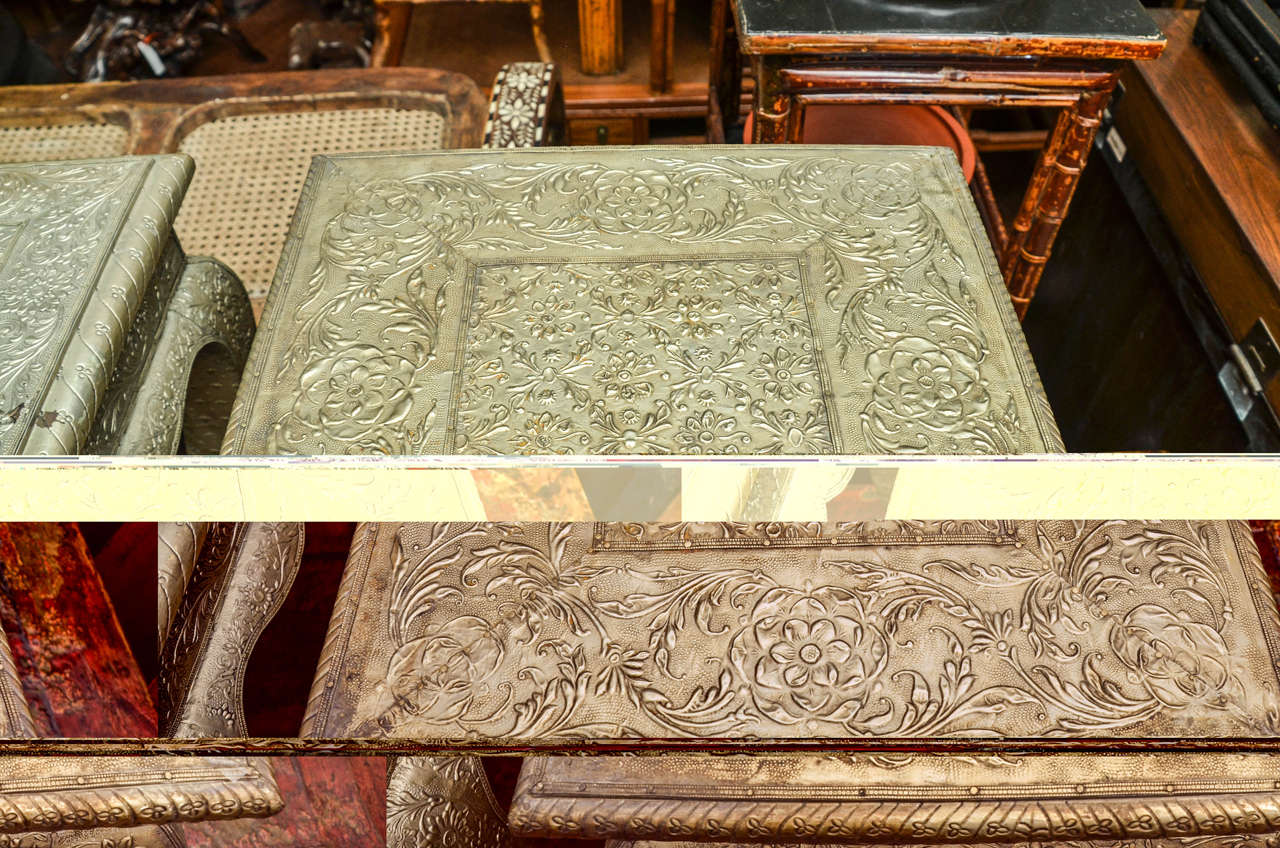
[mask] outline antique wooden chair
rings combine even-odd
[[[1006,229],[981,169],[975,182],[976,193],[1018,316],[1025,315],[1085,164],[1102,114],[1126,60],[1155,58],[1163,49],[1164,39],[1136,0],[1094,0],[1087,14],[1073,14],[1054,0],[1032,0],[1013,7],[997,0],[967,3],[914,0],[903,3],[850,2],[835,4],[797,0],[783,4],[762,0],[713,0],[708,140],[723,141],[727,128],[737,121],[743,57],[752,64],[754,141],[764,143],[794,143],[802,140],[808,107],[894,102],[969,107],[1049,106],[1060,109],[1055,128],[1046,138],[1017,213]]]

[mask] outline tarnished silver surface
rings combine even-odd
[[[248,737],[243,707],[244,674],[253,646],[287,595],[300,565],[304,538],[303,525],[298,523],[211,524],[187,583],[177,617],[162,646],[160,685],[160,717],[163,735],[177,737]]]
[[[387,848],[436,848],[441,845],[456,848],[506,848],[509,844],[509,836],[504,818],[494,798],[480,760],[474,757],[408,757],[397,759],[388,779],[387,796]]]
[[[1280,757],[1269,754],[1207,754],[1183,752],[1112,755],[1066,753],[980,757],[910,755],[888,756],[837,754],[794,757],[657,757],[535,758],[523,769],[510,812],[512,832],[524,836],[618,837],[722,842],[775,840],[792,843],[972,844],[1072,840],[1208,837],[1280,833]]]
[[[834,738],[960,735],[1149,737],[1268,736],[1280,733],[1280,623],[1256,549],[1243,525],[1209,522],[884,522],[824,525],[806,524],[381,524],[362,527],[352,550],[312,692],[304,734],[321,737],[406,737],[520,742],[637,737]]]
[[[1150,838],[1119,840],[1061,840],[1047,841],[1035,840],[1026,843],[1027,848],[1277,848],[1280,844],[1280,834],[1244,834],[1237,835],[1177,838]],[[706,843],[681,840],[643,841],[610,840],[605,843],[605,848],[696,848],[705,848]],[[785,843],[718,843],[724,848],[780,848]],[[818,848],[847,848],[848,843],[828,843]],[[975,843],[974,848],[987,848],[1000,843]],[[886,843],[870,844],[867,848],[890,848]]]
[[[265,761],[239,757],[63,757],[25,756],[0,758],[0,833],[10,834],[102,827],[121,827],[273,815],[284,807],[276,783]]]
[[[120,828],[97,828],[90,830],[64,831],[49,833],[0,834],[0,848],[184,848],[187,844],[180,825],[169,824],[165,825],[146,825],[124,829]]]
[[[217,454],[254,331],[253,313],[244,288],[230,269],[215,260],[198,257],[184,259],[174,243],[181,265],[177,273],[157,277],[146,296],[138,317],[134,322],[85,449],[87,453],[141,455],[178,453],[180,445],[192,454]]]
[[[1061,450],[1061,443],[988,243],[953,155],[934,148],[787,147],[783,148],[593,148],[317,157],[304,189],[223,446],[227,453],[655,454],[1014,453]]]
[[[83,446],[128,332],[171,236],[171,223],[191,175],[191,161],[185,156],[172,155],[54,163],[0,165],[0,453],[73,454]]]
[[[0,738],[35,738],[37,733],[27,702],[6,634],[0,629]]]
[[[158,575],[157,610],[158,644],[162,650],[169,631],[177,615],[184,591],[195,569],[195,565],[210,525],[206,522],[185,522],[165,523],[157,523],[157,571]]]

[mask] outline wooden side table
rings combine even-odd
[[[723,140],[726,125],[737,116],[739,52],[749,59],[755,79],[753,140],[758,143],[793,143],[802,138],[805,108],[815,104],[904,103],[973,106],[1048,106],[1062,108],[1055,129],[1049,134],[1016,216],[1006,230],[992,201],[984,204],[984,218],[1000,259],[1000,266],[1019,316],[1025,315],[1084,166],[1102,112],[1109,100],[1124,60],[1155,58],[1164,47],[1164,38],[1136,0],[1098,0],[1069,4],[1051,1],[1011,4],[1005,0],[983,0],[962,4],[933,0],[873,4],[867,0],[794,0],[714,0],[709,115],[709,140]]]

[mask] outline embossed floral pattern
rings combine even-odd
[[[462,714],[479,692],[479,688],[500,666],[505,650],[503,642],[488,622],[473,616],[464,616],[404,644],[392,659],[386,683],[374,705],[385,721],[394,721],[396,715],[424,717],[432,721],[448,721]]]
[[[792,453],[833,444],[828,400],[808,336],[793,329],[805,316],[792,297],[774,300],[744,294],[735,281],[760,273],[761,262],[703,262],[690,269],[676,262],[634,264],[621,271],[608,264],[539,265],[515,271],[529,284],[516,288],[505,272],[479,274],[473,310],[489,319],[475,326],[464,359],[465,380],[457,397],[460,448],[491,453],[532,452],[543,436],[527,432],[537,409],[550,410],[588,435],[574,449],[614,453]],[[567,278],[586,280],[608,279],[612,287],[563,286],[553,298],[546,298],[547,280]],[[781,432],[769,418],[796,415],[807,431],[803,437],[790,426]],[[770,264],[771,272],[797,285],[795,265]],[[526,332],[505,323],[508,315],[522,315]],[[705,284],[695,292],[682,285],[694,276]],[[729,333],[738,336],[727,349],[716,339]],[[751,417],[725,414],[734,408],[751,410]],[[569,355],[562,349],[572,332],[574,347]],[[577,325],[593,328],[589,336],[576,332]]]
[[[991,415],[992,400],[986,383],[981,377],[977,361],[961,349],[945,349],[932,340],[908,335],[897,340],[891,349],[873,354],[867,361],[867,372],[873,386],[871,403],[863,413],[864,431],[872,444],[882,445],[887,452],[911,452],[924,451],[955,452],[972,443],[948,437],[964,421],[982,421],[980,443],[991,453],[1011,446],[1016,419]]]
[[[1111,644],[1117,655],[1138,677],[1154,697],[1167,707],[1182,708],[1198,703],[1219,706],[1227,704],[1235,694],[1232,690],[1238,686],[1229,648],[1219,632],[1209,625],[1173,613],[1156,604],[1143,604],[1133,609],[1111,629]]]
[[[295,405],[299,419],[313,418],[315,425],[345,443],[355,446],[374,447],[379,440],[405,423],[412,405],[413,378],[417,365],[397,353],[369,345],[354,345],[336,351],[332,356],[314,363],[303,375],[301,383],[302,393]]]
[[[592,191],[583,194],[582,211],[593,220],[598,227],[606,232],[625,233],[647,229],[676,214],[678,188],[664,175],[626,171],[607,170],[598,177],[592,185]]]
[[[319,254],[286,271],[290,293],[275,298],[300,319],[281,329],[259,373],[279,374],[280,389],[259,385],[258,395],[282,394],[316,364],[352,343],[395,351],[416,365],[414,399],[404,424],[358,446],[282,398],[245,407],[245,416],[271,416],[272,447],[289,452],[366,450],[512,454],[537,442],[517,431],[543,411],[552,412],[588,436],[575,452],[675,453],[697,444],[675,440],[690,418],[709,410],[738,423],[697,451],[768,453],[838,452],[1007,453],[1059,446],[1042,399],[1027,390],[1025,352],[1007,313],[1007,296],[975,242],[954,236],[968,225],[932,152],[834,154],[789,150],[749,155],[601,154],[588,161],[547,152],[481,163],[463,154],[334,163],[319,185],[344,200],[339,213],[306,225]],[[630,384],[602,378],[613,356],[625,351],[654,356],[654,369]],[[552,348],[578,356],[560,365],[546,358]],[[231,448],[255,452],[245,432]],[[621,420],[632,412],[646,434]]]
[[[889,647],[885,634],[869,620],[858,596],[828,586],[810,591],[777,588],[763,594],[752,611],[749,627],[732,640],[729,657],[742,678],[751,685],[755,703],[763,713],[785,725],[813,718],[845,722],[861,710],[872,685],[886,667]]]
[[[373,691],[350,734],[435,735],[451,728],[507,739],[736,735],[771,738],[966,735],[1041,736],[1175,735],[1195,729],[1228,735],[1273,735],[1280,730],[1280,679],[1270,661],[1240,653],[1257,625],[1280,639],[1273,609],[1244,621],[1260,571],[1249,577],[1208,523],[1066,522],[886,522],[833,524],[432,525],[400,528],[405,548],[428,554],[396,570],[388,599],[395,652],[368,670]]]

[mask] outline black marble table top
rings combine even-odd
[[[748,53],[787,52],[911,52],[1005,55],[1029,55],[1095,58],[1130,58],[1155,57],[1163,47],[1164,38],[1138,0],[733,0],[742,47]]]

